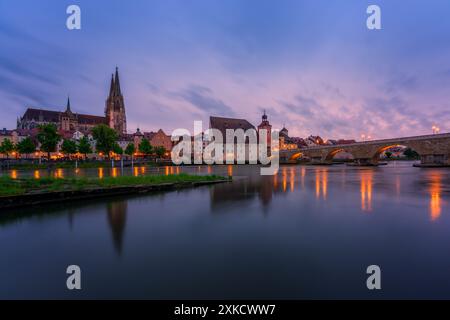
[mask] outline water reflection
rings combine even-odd
[[[236,174],[235,180],[231,183],[217,185],[209,189],[211,213],[224,212],[228,205],[237,205],[242,208],[243,203],[258,199],[265,215],[271,212],[268,207],[277,195],[284,196],[291,194],[296,197],[305,192],[311,192],[319,200],[326,200],[329,195],[329,181],[337,177],[343,180],[354,179],[355,175],[345,170],[331,171],[327,168],[307,167],[282,167],[276,175],[272,176],[248,175],[244,177],[240,176],[241,172],[235,167],[229,165],[224,167],[226,174]],[[113,245],[117,254],[122,255],[127,218],[128,200],[107,202],[106,206],[107,220],[111,231]],[[442,172],[433,172],[425,174],[428,180],[429,208],[430,220],[435,221],[441,216],[443,203],[442,196],[443,189]],[[359,189],[353,191],[347,187],[349,193],[359,191],[360,196],[361,210],[368,212],[373,211],[373,195],[374,171],[365,169],[355,170]],[[400,186],[403,177],[397,174],[392,176],[390,191],[394,190],[398,196],[402,192]],[[157,170],[161,174],[169,174],[180,173],[183,168],[167,166]],[[146,170],[141,167],[136,167],[131,170],[136,175],[144,174]],[[218,169],[207,165],[199,171],[209,173]],[[114,177],[121,174],[117,168],[112,168],[108,173]],[[36,179],[41,178],[41,173],[37,169],[33,174]],[[98,172],[99,177],[104,177],[104,169],[99,167]],[[307,185],[313,184],[314,188],[305,189],[305,180],[309,181]],[[56,176],[63,176],[62,170],[56,170]],[[17,170],[12,174],[17,178]],[[193,170],[198,171],[198,167],[193,167]],[[298,172],[299,179],[295,180]],[[308,172],[315,173],[308,176]],[[69,218],[73,217],[72,211]]]
[[[329,171],[325,170],[316,169],[315,174],[315,188],[316,198],[325,200],[327,199],[328,185],[328,172]]]
[[[153,167],[129,167],[122,170],[118,168],[71,169],[37,170],[22,171],[14,170],[5,171],[11,178],[16,179],[28,176],[38,179],[45,177],[70,177],[76,174],[82,176],[97,176],[101,178],[108,176],[161,174],[165,175],[176,174],[183,172],[197,174],[234,175],[233,183],[218,185],[210,189],[211,207],[220,209],[224,203],[236,203],[258,199],[263,208],[267,208],[276,197],[285,197],[302,205],[307,205],[310,199],[320,200],[316,203],[326,202],[339,204],[345,196],[348,203],[359,211],[374,212],[373,186],[377,179],[377,193],[380,197],[378,201],[383,201],[387,198],[394,196],[396,203],[410,203],[420,197],[425,199],[422,203],[431,221],[437,220],[441,215],[446,204],[445,197],[448,187],[449,177],[445,170],[422,171],[409,167],[405,168],[388,166],[376,169],[360,168],[351,168],[344,166],[321,167],[313,166],[282,166],[276,175],[270,176],[260,176],[260,167],[225,165],[221,166],[193,166],[181,167],[175,166]],[[411,198],[411,194],[418,195]]]
[[[290,192],[294,192],[295,186],[295,170],[296,169],[292,168],[290,170]]]
[[[278,174],[275,174],[273,177],[273,188],[276,190],[278,187]]]
[[[272,179],[278,179],[270,176],[262,176],[260,177],[251,177],[236,179],[231,183],[219,184],[210,189],[211,209],[211,213],[222,212],[228,205],[233,205],[237,204],[244,205],[244,203],[250,203],[253,200],[258,198],[263,208],[267,208],[272,201],[273,193],[283,193],[282,189],[278,188],[278,184]]]
[[[396,175],[395,185],[396,195],[399,196],[401,191],[401,183],[400,176],[398,175]]]
[[[373,173],[370,169],[370,171],[362,171],[360,175],[361,185],[360,189],[361,195],[361,209],[364,211],[372,211],[372,187]]]
[[[358,288],[346,293],[345,297],[359,291],[360,278],[349,281],[354,273],[349,271],[372,260],[374,251],[378,259],[401,271],[405,262],[415,262],[417,273],[409,274],[418,279],[425,274],[432,281],[424,286],[426,290],[434,290],[443,284],[442,292],[449,293],[450,285],[442,282],[447,269],[429,265],[431,260],[442,266],[450,266],[450,259],[443,252],[448,252],[450,240],[450,220],[446,215],[450,190],[450,169],[421,170],[416,168],[389,165],[374,169],[339,166],[324,167],[310,166],[282,166],[276,176],[261,176],[258,166],[203,166],[146,168],[145,174],[166,174],[183,172],[199,174],[211,173],[223,176],[233,173],[232,182],[164,193],[162,197],[149,194],[78,201],[62,201],[58,204],[11,210],[0,215],[0,249],[9,262],[1,266],[2,284],[9,280],[9,291],[28,292],[24,281],[15,281],[24,277],[22,265],[24,260],[30,261],[39,273],[30,274],[30,279],[52,281],[51,266],[76,257],[94,262],[90,265],[93,278],[102,278],[106,269],[112,277],[128,276],[134,288],[120,287],[124,298],[136,296],[136,292],[152,292],[154,298],[171,297],[170,293],[161,296],[161,291],[168,287],[172,291],[192,293],[196,286],[180,286],[184,279],[191,279],[202,286],[200,296],[206,292],[215,292],[218,299],[232,285],[237,273],[250,277],[250,283],[256,283],[267,274],[273,274],[275,286],[268,291],[273,292],[283,283],[283,289],[272,297],[286,297],[285,288],[293,288],[289,296],[296,299],[298,292],[313,290],[329,298],[329,279],[343,279],[335,296],[339,298],[345,283],[358,283]],[[123,169],[80,169],[80,174],[86,177],[100,175],[142,174],[141,167]],[[7,176],[54,177],[56,171],[6,171]],[[313,282],[306,282],[317,269],[328,269],[331,277],[314,277]],[[224,281],[210,286],[211,273]],[[106,286],[100,294],[105,298],[115,288]],[[410,294],[401,280],[396,290]],[[223,261],[236,258],[232,271]],[[345,264],[339,269],[328,268],[330,262]],[[202,254],[182,254],[189,247]],[[73,176],[73,170],[63,169],[63,176]],[[46,285],[39,283],[39,293],[48,290]],[[50,289],[60,285],[59,276],[56,283],[51,283]],[[229,297],[238,294],[238,289],[229,291]],[[370,237],[372,249],[367,251],[367,241]],[[261,287],[251,293],[256,297]],[[252,279],[255,270],[262,271]],[[148,277],[151,281],[146,282],[140,280]],[[48,269],[50,274],[40,275]],[[281,268],[284,272],[272,272]]]
[[[227,168],[227,172],[229,177],[232,177],[233,175],[233,165],[228,165]]]
[[[301,169],[301,187],[303,190],[305,186],[305,182],[304,184],[305,180],[306,172],[306,168],[302,166]]]
[[[55,178],[62,179],[64,178],[64,173],[63,169],[59,168],[57,170],[56,168],[55,174]]]
[[[125,201],[120,201],[112,202],[107,205],[107,216],[109,225],[112,233],[113,243],[117,253],[120,255],[122,253],[124,232],[125,230],[127,216],[128,202],[124,200]]]
[[[432,221],[434,221],[438,219],[441,215],[441,195],[442,189],[441,178],[442,178],[440,173],[432,173],[430,179],[429,194],[430,192],[430,217]]]

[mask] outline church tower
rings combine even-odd
[[[264,113],[262,117],[262,121],[260,125],[258,125],[258,136],[260,131],[260,130],[264,129],[267,133],[267,145],[269,149],[271,146],[271,138],[272,126],[269,122],[265,111],[264,109]]]
[[[116,67],[115,75],[112,75],[110,90],[109,95],[106,101],[105,114],[109,127],[113,128],[119,134],[126,134],[127,130],[125,109],[124,100],[123,96],[121,92],[119,77],[118,68]]]

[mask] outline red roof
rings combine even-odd
[[[226,136],[226,129],[242,129],[245,131],[249,129],[255,129],[255,127],[245,119],[227,118],[219,117],[215,117],[211,116],[210,119],[210,128],[213,129],[217,129],[221,132],[224,137]]]

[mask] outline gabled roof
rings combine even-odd
[[[251,123],[244,119],[217,117],[211,116],[210,119],[210,128],[213,129],[217,129],[221,132],[224,137],[226,136],[226,129],[242,129],[245,131],[249,129],[255,129],[255,128]]]
[[[59,118],[60,112],[56,111],[40,109],[32,108],[28,108],[25,112],[22,118],[29,121],[34,120],[38,121],[42,116],[42,120],[48,122],[58,122]]]
[[[152,131],[153,132],[144,132],[144,138],[148,139],[149,140],[150,140],[154,137],[156,133]]]
[[[49,110],[32,108],[28,108],[25,112],[22,118],[28,121],[34,120],[39,121],[41,120],[45,122],[58,122],[62,112],[55,111]],[[76,116],[78,123],[82,124],[93,125],[99,124],[106,123],[106,117],[82,114],[73,114]]]
[[[149,132],[144,132],[143,134],[146,139],[150,140],[154,138],[157,134],[160,135],[162,135],[166,137],[172,137],[170,136],[165,134],[165,132],[161,129],[160,129],[156,132],[153,131]]]

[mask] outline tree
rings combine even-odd
[[[68,139],[64,139],[63,144],[62,142],[61,150],[65,155],[70,157],[71,155],[76,153],[77,151],[77,146],[75,141]]]
[[[405,149],[404,154],[408,159],[417,159],[419,158],[419,154],[415,151],[410,148],[406,148],[408,149]]]
[[[55,152],[56,150],[57,145],[61,138],[57,131],[56,125],[52,124],[44,124],[46,125],[41,125],[38,127],[39,131],[37,135],[37,139],[41,145],[39,150],[46,152],[48,160],[50,160],[50,156],[51,152]]]
[[[144,138],[139,145],[139,151],[146,156],[150,155],[151,154],[153,149],[148,139]]]
[[[113,147],[113,150],[112,150],[115,154],[120,155],[124,154],[123,153],[123,150],[121,146],[117,143],[115,143]]]
[[[28,156],[30,154],[35,152],[36,151],[36,147],[35,144],[31,138],[27,137],[19,142],[17,145],[17,150],[20,154],[24,154]]]
[[[162,158],[165,154],[166,153],[166,149],[162,146],[157,146],[159,147],[156,147],[154,151],[155,151],[156,155],[159,157],[157,158]]]
[[[387,152],[386,150],[385,155],[389,160],[392,156],[392,152],[388,151]]]
[[[113,149],[116,143],[117,135],[116,131],[106,125],[102,124],[94,127],[92,131],[93,136],[96,141],[96,152],[103,152],[109,160],[110,153]]]
[[[134,154],[136,150],[135,149],[135,145],[133,143],[129,143],[126,148],[125,150],[125,154],[130,155],[128,156],[133,156],[133,154]]]
[[[85,159],[87,158],[87,154],[92,153],[92,148],[88,139],[86,136],[83,136],[80,140],[78,146],[78,151],[82,154],[83,154]]]
[[[15,147],[13,143],[12,143],[10,139],[7,138],[3,140],[0,146],[0,153],[6,154],[5,155],[9,160],[9,154],[13,152]]]

